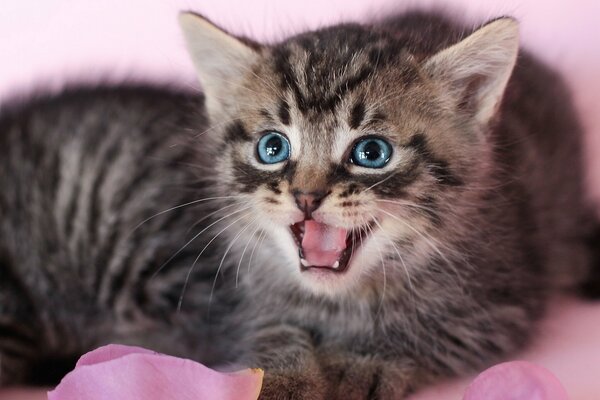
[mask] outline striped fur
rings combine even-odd
[[[187,274],[197,254],[211,237],[201,237],[180,252],[176,253],[197,231],[192,228],[194,223],[228,203],[228,199],[209,200],[161,213],[170,208],[209,197],[205,188],[214,184],[199,156],[196,135],[205,128],[201,99],[158,89],[120,88],[70,91],[55,99],[41,99],[5,112],[0,123],[0,188],[0,253],[2,257],[0,267],[0,355],[2,383],[17,382],[50,383],[61,376],[59,360],[74,359],[82,353],[105,343],[118,342],[144,345],[167,352],[197,358],[204,352],[199,343],[206,343],[206,309],[214,274],[201,263],[192,273],[180,312],[176,312]],[[36,367],[47,364],[46,370]]]
[[[587,240],[593,229],[592,216],[583,199],[580,129],[560,78],[522,51],[500,106],[495,103],[506,82],[494,83],[481,107],[480,80],[469,81],[464,91],[457,88],[463,69],[443,80],[438,73],[447,58],[434,58],[452,46],[470,40],[466,29],[438,15],[412,13],[370,25],[345,24],[295,36],[271,47],[233,38],[196,16],[184,16],[181,21],[208,100],[162,89],[122,88],[70,91],[56,98],[39,100],[4,111],[0,123],[0,383],[33,382],[49,361],[68,359],[103,343],[117,342],[141,345],[215,365],[231,363],[266,368],[263,399],[399,399],[436,379],[467,373],[504,357],[524,345],[550,294],[582,283],[592,261]],[[288,226],[303,217],[292,196],[297,189],[327,193],[316,212],[331,225],[371,232],[344,275],[315,278],[303,273]],[[394,155],[386,169],[366,171],[348,162],[348,150],[357,138],[371,133],[385,137],[394,144]],[[289,162],[264,166],[256,159],[256,144],[263,132],[274,129],[288,136],[293,150]],[[219,68],[220,48],[229,64]],[[202,64],[208,53],[212,64]]]

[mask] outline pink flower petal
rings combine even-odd
[[[556,377],[546,369],[529,362],[517,361],[503,363],[488,369],[479,375],[468,387],[463,400],[569,400],[568,395]]]
[[[120,358],[130,354],[159,354],[155,352],[144,348],[132,346],[128,346],[116,344],[109,345],[106,345],[87,353],[80,357],[75,368],[86,365],[91,365]]]
[[[75,370],[68,374],[54,391],[48,393],[48,400],[113,400],[117,399],[130,400],[164,400],[168,399],[179,400],[257,400],[262,385],[263,371],[258,369],[251,369],[233,373],[220,373],[193,361],[160,354],[143,349],[112,345],[101,348],[82,357]]]

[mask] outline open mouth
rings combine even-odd
[[[372,229],[371,224],[366,229],[354,230],[347,230],[308,219],[289,226],[298,248],[300,260],[300,266],[301,270],[316,269],[321,269],[339,273],[346,271],[352,256],[369,235]]]

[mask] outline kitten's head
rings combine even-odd
[[[477,184],[486,162],[486,134],[500,102],[518,53],[518,24],[510,18],[493,21],[457,43],[450,38],[429,44],[413,30],[406,35],[358,25],[343,25],[296,36],[274,46],[264,46],[230,36],[201,17],[184,13],[180,19],[191,54],[204,90],[211,129],[210,135],[222,195],[238,195],[245,209],[229,220],[246,227],[246,237],[263,228],[271,244],[270,249],[280,260],[278,270],[315,293],[349,293],[382,280],[384,273],[388,282],[406,282],[408,270],[440,251],[436,246],[452,233],[461,203]]]

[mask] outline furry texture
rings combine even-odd
[[[161,90],[113,89],[76,92],[5,111],[1,121],[0,229],[0,383],[32,381],[48,360],[73,356],[109,341],[136,344],[214,364],[232,362],[266,368],[263,399],[400,398],[434,379],[464,373],[499,360],[525,343],[549,293],[581,284],[590,270],[593,218],[583,201],[580,130],[561,80],[523,51],[514,69],[516,24],[510,19],[497,20],[473,34],[437,15],[412,13],[369,26],[342,25],[296,36],[270,47],[235,39],[195,16],[182,17],[182,24],[207,97],[207,119],[201,115],[203,100]],[[306,217],[293,198],[295,191],[324,193],[311,218],[356,232],[362,243],[343,273],[302,270],[290,226]],[[389,140],[395,150],[387,167],[368,171],[348,162],[348,151],[359,137],[376,134]],[[256,144],[264,131],[279,130],[290,139],[291,159],[279,165],[263,165],[256,159]]]
[[[197,294],[187,298],[179,313],[177,308],[189,268],[206,241],[198,240],[180,252],[175,252],[196,233],[192,224],[210,219],[210,211],[221,199],[199,200],[198,195],[211,179],[198,161],[202,159],[195,146],[190,146],[194,133],[206,123],[201,111],[202,99],[156,89],[121,88],[71,91],[56,99],[42,99],[4,113],[1,124],[1,193],[0,342],[0,376],[2,384],[22,382],[49,384],[62,376],[82,352],[110,342],[140,344],[169,353],[198,358],[200,344],[210,342],[199,327],[205,317],[195,299],[208,298],[211,289],[208,276],[205,283],[192,274],[186,291]],[[201,269],[193,269],[198,274],[211,273]],[[189,206],[166,210],[193,201]]]

